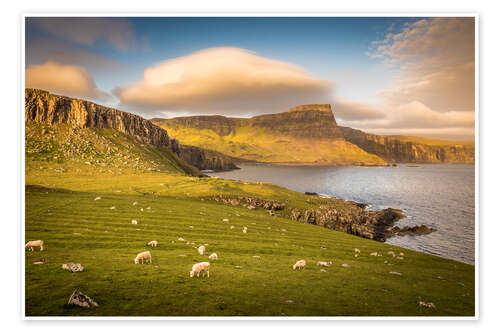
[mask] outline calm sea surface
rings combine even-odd
[[[239,170],[214,173],[220,178],[237,180],[270,182],[293,190],[303,192],[307,191],[368,204],[368,209],[380,209],[389,207],[402,209],[407,217],[397,222],[399,226],[422,224],[435,228],[437,231],[428,235],[414,236],[399,236],[388,239],[387,243],[468,263],[474,264],[474,231],[474,207],[475,203],[474,186],[474,165],[437,165],[423,164],[418,167],[410,167],[404,164],[398,164],[398,167],[379,167],[373,168],[351,167],[285,166],[258,164],[241,164]]]

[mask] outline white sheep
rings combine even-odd
[[[210,262],[202,262],[200,263],[195,264],[192,266],[192,270],[190,271],[190,275],[191,279],[196,273],[198,278],[201,272],[203,277],[205,272],[207,273],[207,277],[209,277]]]
[[[141,264],[146,260],[146,262],[152,263],[152,260],[150,251],[146,251],[138,254],[134,260],[134,263],[137,264],[138,264],[140,260]]]
[[[243,229],[243,233],[247,233],[247,228],[246,225]]]
[[[130,222],[134,225],[137,225],[138,223],[138,221],[134,219],[135,220],[133,220]]]
[[[354,249],[355,254],[360,254],[361,251],[357,248]]]
[[[303,269],[306,265],[306,261],[304,260],[300,260],[296,262],[293,266],[293,270],[298,269]]]
[[[153,240],[148,243],[147,244],[148,246],[157,247],[158,245],[158,241],[154,240]]]
[[[323,261],[318,261],[317,264],[318,265],[326,267],[328,267],[332,265],[332,261],[327,262]]]
[[[199,251],[197,252],[201,255],[205,255],[204,254],[206,250],[205,246],[204,245],[200,245],[202,246],[199,246],[197,250]]]
[[[212,253],[209,257],[210,260],[218,260],[218,255],[216,253]]]
[[[388,251],[387,253],[388,255],[392,255],[393,258],[397,255],[393,252],[395,251]]]
[[[27,247],[29,250],[30,251],[34,251],[34,247],[40,247],[40,251],[43,251],[43,247],[44,243],[43,240],[37,240],[35,241],[28,241],[25,246],[25,250]]]

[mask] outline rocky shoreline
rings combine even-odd
[[[430,233],[436,230],[424,225],[400,228],[394,225],[397,221],[405,217],[401,210],[389,208],[378,211],[373,211],[365,210],[366,205],[357,203],[344,201],[343,202],[353,204],[347,208],[341,209],[337,208],[336,203],[341,199],[324,199],[317,203],[318,207],[306,209],[302,208],[292,207],[288,204],[283,202],[265,200],[258,198],[242,196],[224,196],[221,195],[210,198],[214,201],[229,205],[246,207],[251,210],[259,208],[267,210],[270,215],[276,215],[292,219],[293,220],[321,226],[330,229],[347,233],[365,238],[384,242],[388,238],[400,235],[421,235]]]

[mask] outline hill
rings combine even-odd
[[[330,105],[320,104],[299,106],[283,113],[257,116],[252,118],[231,118],[220,116],[198,116],[167,119],[153,118],[152,122],[165,129],[178,139],[180,143],[217,151],[231,157],[239,159],[270,163],[312,165],[386,165],[384,161],[375,155],[367,153],[355,145],[345,140],[342,133],[335,120]]]
[[[346,140],[362,148],[363,150],[381,157],[388,162],[405,163],[474,163],[474,142],[456,142],[444,140],[399,135],[391,136],[387,136],[371,134],[358,130],[347,127],[340,127],[341,130]]]
[[[220,170],[237,168],[230,159],[219,153],[205,150],[195,147],[187,147],[179,145],[178,141],[170,137],[166,131],[140,116],[95,104],[84,100],[55,95],[45,91],[36,89],[25,89],[25,100],[26,137],[28,145],[35,145],[39,142],[46,141],[45,145],[51,143],[51,149],[66,149],[58,152],[57,156],[75,159],[94,158],[85,155],[82,147],[92,145],[86,150],[93,150],[93,154],[119,154],[115,157],[128,154],[129,145],[133,145],[136,153],[150,155],[152,154],[168,163],[170,168],[186,170],[192,173],[190,164],[200,169],[209,169]],[[98,144],[92,140],[106,141],[106,145]],[[129,141],[121,144],[112,138]],[[81,135],[92,141],[86,143]],[[47,135],[47,140],[43,140],[43,135]],[[38,148],[32,147],[36,152]],[[96,150],[101,145],[101,150]],[[142,153],[137,151],[143,149]]]

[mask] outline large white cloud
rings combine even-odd
[[[26,87],[43,89],[48,91],[73,97],[87,98],[102,101],[110,100],[112,96],[105,92],[97,88],[94,80],[90,73],[82,67],[70,65],[64,65],[49,61],[44,64],[31,66],[26,69],[25,74]]]
[[[143,112],[172,111],[200,113],[214,113],[232,115],[259,113],[280,112],[297,105],[311,103],[329,103],[333,97],[334,84],[329,81],[311,77],[306,71],[296,65],[258,56],[246,50],[236,48],[224,47],[207,49],[182,57],[162,62],[146,69],[143,80],[114,90],[115,95],[119,97],[121,104],[141,108]]]

